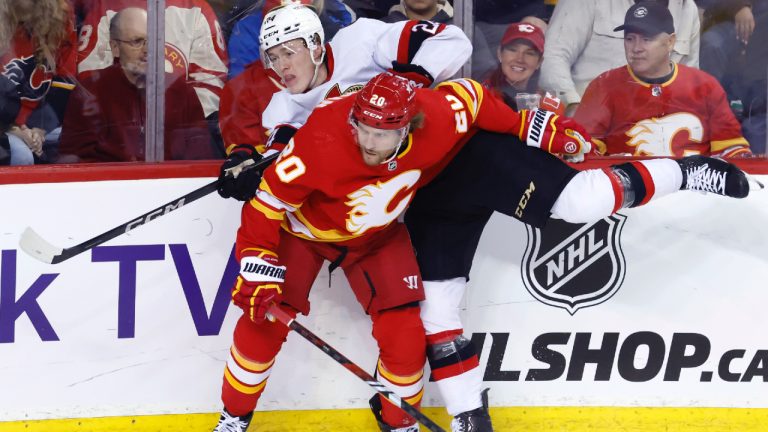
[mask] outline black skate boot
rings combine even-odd
[[[451,423],[451,432],[494,432],[489,413],[488,394],[489,389],[484,389],[481,394],[482,402],[482,407],[469,411],[463,412],[455,416]]]
[[[225,409],[223,409],[218,423],[213,432],[246,432],[253,416],[253,412],[243,416],[233,416]]]
[[[381,432],[419,432],[420,430],[418,423],[413,424],[413,425],[396,428],[385,423],[381,415],[382,406],[380,398],[378,392],[369,400],[369,404],[372,411],[376,419]]]
[[[734,165],[723,160],[705,156],[696,155],[682,158],[677,161],[683,173],[683,180],[681,189],[697,191],[710,192],[720,195],[736,198],[743,198],[749,195],[750,187],[749,182],[745,173]]]

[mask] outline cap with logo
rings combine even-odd
[[[614,31],[636,32],[648,36],[654,36],[663,33],[673,34],[675,32],[673,18],[667,6],[662,2],[649,0],[637,2],[633,6],[629,8],[625,16],[624,24],[615,28]]]
[[[516,40],[521,39],[529,41],[540,53],[544,53],[545,36],[543,31],[538,27],[529,23],[520,22],[509,25],[502,38],[500,44],[502,47],[511,43]]]

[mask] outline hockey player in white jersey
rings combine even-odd
[[[262,117],[262,126],[270,132],[268,144],[271,151],[279,151],[306,120],[314,108],[325,99],[359,90],[370,79],[379,73],[389,70],[406,77],[419,87],[443,81],[453,76],[470,57],[472,50],[471,43],[461,29],[455,26],[424,21],[404,21],[390,24],[364,18],[339,31],[331,42],[325,44],[323,28],[313,9],[293,3],[273,10],[264,17],[259,39],[264,65],[278,73],[286,88],[274,94]],[[236,178],[223,175],[224,171],[260,154],[252,145],[242,144],[232,148],[226,161],[222,164],[219,192],[225,198],[250,199],[257,188],[260,177],[256,172],[244,171]]]

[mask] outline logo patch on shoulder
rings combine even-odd
[[[624,280],[626,268],[626,263],[620,240],[621,232],[627,219],[626,215],[616,214],[590,224],[571,224],[558,219],[551,219],[543,230],[527,226],[527,245],[521,264],[522,279],[526,288],[538,301],[551,306],[565,309],[572,315],[581,308],[597,305],[611,298],[620,288]]]

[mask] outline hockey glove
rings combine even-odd
[[[584,155],[591,152],[592,148],[590,136],[583,127],[574,120],[567,117],[562,117],[548,111],[539,109],[535,110],[520,110],[521,126],[519,136],[527,145],[540,148],[550,153],[560,155],[569,162],[580,162],[584,160]]]
[[[286,267],[278,265],[277,257],[272,254],[264,254],[260,256],[250,256],[241,258],[241,271],[232,290],[232,298],[234,303],[243,310],[250,320],[256,323],[263,322],[269,308],[273,303],[280,304],[282,297],[282,289]]]
[[[396,61],[392,61],[392,68],[387,71],[389,72],[407,79],[413,88],[427,88],[431,86],[435,79],[421,66],[407,63],[400,63]]]
[[[248,201],[254,196],[261,180],[261,171],[256,169],[244,170],[246,166],[254,163],[263,158],[251,145],[240,144],[235,147],[221,166],[219,175],[218,194],[224,198],[234,198],[241,201]]]

